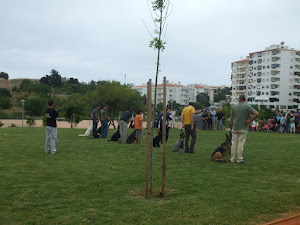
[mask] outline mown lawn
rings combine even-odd
[[[300,156],[300,135],[269,133],[248,133],[244,154],[245,164],[219,163],[210,161],[210,156],[214,149],[225,140],[225,132],[211,131],[197,131],[196,154],[172,153],[171,149],[181,130],[171,129],[167,147],[167,163],[166,186],[167,194],[165,198],[153,197],[149,199],[144,199],[145,177],[145,146],[130,145],[76,136],[85,131],[77,129],[58,129],[58,155],[44,154],[45,128],[0,128],[0,224],[240,224],[262,224],[300,211],[300,172],[299,168]],[[161,148],[155,148],[153,154],[153,175],[154,195],[160,193],[161,177]],[[110,129],[109,138],[114,131]],[[143,144],[146,139],[144,130]]]

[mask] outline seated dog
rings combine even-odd
[[[231,133],[230,135],[225,134],[226,136],[226,140],[212,153],[211,158],[212,161],[222,162],[226,162],[229,161],[224,159],[224,158],[229,155],[231,155],[231,147],[232,143],[231,142],[232,137]]]
[[[129,144],[133,143],[136,139],[136,131],[134,130],[128,137],[126,141],[127,144]]]
[[[178,152],[179,150],[184,148],[184,141],[185,135],[182,131],[182,133],[180,133],[179,140],[177,140],[173,146],[172,152]]]
[[[119,137],[120,139],[120,135],[119,128],[112,136],[110,140],[107,141],[118,141]]]
[[[158,135],[157,136],[153,138],[153,147],[160,147],[161,137],[162,137],[160,133],[160,131],[158,131]]]

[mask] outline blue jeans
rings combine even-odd
[[[98,122],[93,121],[93,137],[96,138],[97,130]]]
[[[108,133],[108,121],[106,120],[101,120],[101,128],[102,138],[106,138]]]
[[[218,130],[222,130],[222,127],[223,123],[222,118],[221,120],[217,120]]]

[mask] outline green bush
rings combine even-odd
[[[10,99],[6,97],[0,97],[0,109],[10,109],[12,106]]]
[[[0,127],[2,127],[4,125],[0,120]]]
[[[34,127],[32,126],[36,125],[35,119],[30,117],[28,117],[26,122],[29,127]]]
[[[11,93],[8,89],[4,88],[0,88],[0,96],[5,97],[11,97],[12,96]]]
[[[13,128],[18,127],[18,126],[12,123],[9,127]]]

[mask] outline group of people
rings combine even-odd
[[[295,113],[292,109],[291,111],[286,113],[282,113],[281,114],[279,110],[276,110],[274,117],[270,118],[269,120],[263,119],[263,120],[260,127],[258,122],[257,120],[253,122],[250,129],[253,131],[268,132],[290,133],[300,133],[300,113],[298,108]]]
[[[224,114],[221,108],[218,109],[218,111],[217,113],[214,107],[212,107],[211,110],[205,110],[200,114],[202,114],[201,117],[203,122],[202,123],[202,129],[205,130],[207,126],[208,130],[218,129],[216,130],[223,130]]]
[[[230,161],[233,163],[243,163],[243,151],[249,126],[257,131],[258,125],[257,118],[259,114],[254,108],[245,103],[246,100],[244,95],[239,96],[239,103],[232,108],[230,123],[230,131],[232,135],[232,139],[231,156]],[[290,113],[282,114],[277,109],[276,111],[275,118],[267,126],[266,121],[263,122],[262,131],[265,130],[277,129],[281,132],[286,132],[290,131],[292,133],[299,132],[299,127],[300,113],[298,108],[296,112],[291,111]],[[195,109],[193,104],[191,101],[188,106],[183,109],[181,116],[182,127],[185,131],[184,149],[185,153],[194,153],[194,149],[196,141],[196,130],[194,124]],[[54,101],[50,99],[48,103],[49,107],[46,112],[47,123],[46,130],[45,152],[47,153],[56,154],[57,129],[56,120],[59,116],[60,117],[58,112],[53,109],[54,105]],[[126,143],[127,135],[128,123],[134,120],[136,136],[136,143],[141,144],[142,131],[143,127],[143,111],[139,108],[134,119],[133,116],[132,111],[125,111],[121,114],[119,122],[119,129],[122,143]],[[102,138],[106,138],[108,131],[108,124],[109,118],[107,114],[108,105],[104,105],[102,110],[98,104],[91,114],[93,122],[93,136],[96,137],[97,128],[99,121],[101,121],[102,133],[101,131]],[[213,106],[210,111],[204,111],[202,118],[204,120],[211,124],[209,127],[213,128],[213,124],[217,125],[218,129],[222,130],[222,127],[224,116],[220,108],[217,114]],[[166,121],[172,121],[176,114],[176,113],[170,114],[167,109],[166,116]],[[158,120],[162,123],[163,117],[163,113],[161,113]],[[161,134],[162,132],[162,125],[160,125]],[[191,135],[191,143],[188,142]]]

